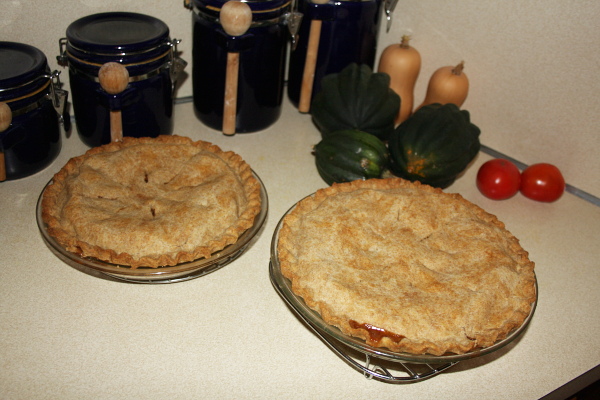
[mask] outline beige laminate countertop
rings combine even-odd
[[[366,379],[337,356],[291,312],[270,283],[268,270],[271,238],[278,220],[297,200],[325,186],[315,169],[311,148],[320,138],[310,119],[286,103],[280,120],[266,131],[227,137],[202,125],[194,116],[192,103],[176,105],[175,133],[212,142],[242,155],[266,185],[269,201],[268,217],[259,237],[242,257],[211,274],[190,281],[161,285],[142,285],[117,282],[86,274],[62,262],[44,245],[35,222],[35,206],[42,188],[68,159],[87,150],[75,132],[63,141],[63,148],[57,160],[44,171],[24,179],[0,183],[0,210],[2,262],[0,269],[0,399],[226,399],[253,398],[328,399],[332,398],[489,399],[538,399],[600,365],[600,208],[567,192],[556,204],[537,203],[518,195],[507,201],[486,200],[474,186],[477,167],[491,157],[481,153],[465,175],[446,191],[457,192],[492,213],[496,214],[519,239],[535,263],[540,295],[536,312],[525,334],[505,348],[481,358],[463,361],[431,379],[415,383],[398,385]],[[598,379],[598,367],[591,374]]]

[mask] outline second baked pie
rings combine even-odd
[[[260,184],[245,161],[234,152],[227,152],[212,144],[179,136],[160,136],[156,138],[125,138],[121,141],[91,149],[82,156],[71,159],[55,176],[44,192],[42,202],[42,216],[48,231],[66,250],[80,255],[134,268],[170,266],[207,257],[237,241],[239,236],[252,225],[261,208]]]
[[[299,202],[282,220],[277,247],[277,255],[282,274],[290,280],[293,292],[304,299],[305,303],[320,314],[324,321],[339,328],[343,333],[364,339],[369,345],[412,354],[463,354],[474,349],[491,346],[521,325],[529,314],[536,299],[534,265],[516,239],[497,218],[456,194],[448,194],[428,186],[397,179],[374,179],[334,185],[321,190]]]

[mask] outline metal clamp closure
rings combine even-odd
[[[390,32],[389,31],[391,27],[392,19],[393,12],[397,4],[398,0],[385,0],[384,3],[384,8],[386,16],[387,22],[386,28],[386,32]]]
[[[60,87],[62,86],[59,76],[61,72],[56,70],[50,76],[51,81],[50,90],[50,97],[53,103],[55,109],[59,116],[59,121],[64,125],[66,130],[68,130],[67,125],[70,123],[64,119],[69,117],[67,115],[65,118],[65,107],[67,102],[68,96],[68,92]]]
[[[179,39],[174,39],[168,44],[172,47],[172,51],[170,55],[170,59],[168,63],[169,64],[171,81],[172,81],[172,90],[174,90],[178,79],[181,72],[184,70],[188,63],[184,60],[178,56],[177,45],[182,41]]]
[[[285,23],[287,26],[290,33],[291,39],[291,51],[295,50],[298,42],[298,32],[300,28],[303,17],[303,14],[295,10],[285,14]]]
[[[66,54],[66,48],[67,42],[68,44],[67,38],[60,38],[59,41],[59,54],[56,58],[59,65],[63,66],[63,67],[68,65],[68,58]]]

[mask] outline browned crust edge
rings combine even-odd
[[[284,217],[279,234],[279,240],[277,246],[277,254],[282,274],[292,282],[292,291],[302,298],[309,307],[319,313],[325,322],[338,328],[345,334],[363,339],[373,347],[384,347],[394,352],[402,352],[419,355],[426,354],[437,355],[452,354],[463,354],[476,349],[488,347],[505,338],[515,329],[521,326],[532,310],[532,306],[536,299],[535,276],[533,272],[535,265],[529,258],[529,254],[521,246],[518,239],[505,228],[505,224],[494,215],[487,212],[480,207],[470,202],[457,193],[445,193],[441,189],[422,184],[418,182],[412,182],[399,178],[358,180],[339,184],[335,183],[331,186],[321,189],[297,203],[290,213]],[[415,341],[405,338],[398,342],[394,341],[387,337],[383,337],[378,343],[369,343],[369,333],[363,329],[351,327],[348,319],[335,316],[330,307],[323,303],[312,299],[309,292],[296,284],[299,278],[289,266],[294,262],[294,258],[288,248],[293,245],[289,237],[292,235],[291,226],[302,214],[311,210],[324,199],[337,193],[349,192],[361,189],[381,189],[398,188],[416,186],[423,190],[448,196],[469,205],[479,217],[505,231],[510,240],[512,249],[524,263],[524,269],[528,270],[531,278],[523,281],[517,295],[525,299],[514,313],[512,317],[501,326],[495,329],[478,333],[472,337],[470,343],[466,345],[457,342],[435,343],[428,341]],[[392,332],[398,334],[402,332]]]
[[[143,138],[124,137],[123,140],[92,148],[80,156],[71,158],[60,171],[55,174],[51,182],[44,191],[41,204],[42,210],[42,219],[46,225],[48,234],[55,238],[66,250],[82,257],[91,257],[114,264],[127,265],[134,269],[142,266],[155,268],[165,266],[172,266],[182,263],[210,257],[214,253],[237,241],[240,235],[252,226],[261,209],[261,186],[258,180],[254,176],[250,167],[239,155],[231,151],[223,151],[216,145],[203,141],[194,141],[187,137],[175,135],[163,135],[155,138],[141,137]],[[237,172],[245,190],[248,201],[247,207],[240,216],[236,224],[232,226],[219,238],[197,248],[192,252],[182,252],[155,257],[151,256],[136,258],[127,253],[120,253],[78,240],[63,229],[59,219],[56,215],[57,201],[59,195],[65,187],[64,183],[67,177],[76,172],[84,160],[95,154],[117,151],[126,147],[146,143],[185,144],[192,145],[202,150],[211,151],[225,161],[231,168]]]

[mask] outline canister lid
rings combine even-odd
[[[36,48],[26,44],[0,41],[0,89],[4,90],[19,87],[32,81],[46,73],[47,65],[47,59],[43,52]]]
[[[70,45],[80,50],[101,55],[134,53],[148,51],[165,44],[169,35],[169,28],[164,22],[156,18],[143,14],[124,12],[110,12],[90,15],[77,20],[69,25],[66,32],[67,39]]]
[[[293,0],[240,0],[248,4],[253,14],[253,21],[262,21],[267,20],[281,16],[290,9]],[[217,16],[221,8],[228,0],[193,0],[194,7],[208,14]]]

